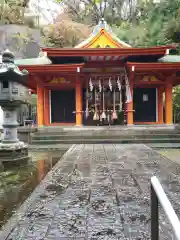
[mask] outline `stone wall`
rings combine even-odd
[[[41,34],[40,29],[30,29],[28,26],[11,24],[12,25],[0,25],[0,52],[1,52],[8,48],[8,49],[14,53],[16,58],[30,58],[37,57],[38,54],[40,50],[40,38]]]

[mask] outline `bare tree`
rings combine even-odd
[[[98,23],[100,18],[104,18],[109,22],[114,25],[116,22],[120,22],[121,19],[127,18],[131,20],[133,17],[135,13],[136,0],[55,0],[64,8],[65,12],[66,12],[71,15],[71,16],[75,21],[80,22],[91,24],[96,24]]]
[[[23,23],[24,14],[25,10],[26,7],[27,9],[29,2],[29,0],[1,0],[0,3],[0,8],[1,22],[6,24],[17,23]]]
[[[54,24],[49,25],[43,28],[42,32],[44,36],[44,45],[63,48],[64,47],[73,47],[79,43],[79,42],[84,40],[91,33],[92,29],[88,26],[84,24],[75,22],[66,14],[62,14],[57,17],[57,18]]]

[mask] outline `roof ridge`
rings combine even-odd
[[[108,33],[111,35],[114,40],[122,45],[127,46],[125,47],[130,47],[132,46],[120,40],[113,31],[111,27],[109,25],[104,19],[105,18],[101,18],[101,20],[99,22],[94,28],[92,32],[89,37],[82,42],[78,44],[75,48],[79,48],[83,47],[83,46],[88,44],[99,32],[103,29]]]

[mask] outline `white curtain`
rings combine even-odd
[[[126,102],[128,103],[132,102],[131,89],[130,91],[129,81],[127,75],[125,75],[125,79],[126,89],[126,99],[127,97]]]
[[[0,128],[2,128],[3,120],[3,111],[1,107],[0,108]]]

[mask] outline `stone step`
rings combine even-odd
[[[109,134],[109,133],[114,135],[125,134],[140,134],[144,133],[151,134],[158,134],[156,133],[163,134],[180,134],[180,130],[171,130],[167,129],[161,130],[160,129],[154,130],[123,130],[125,129],[119,130],[110,129],[105,129],[103,130],[93,130],[89,131],[85,130],[80,130],[62,131],[38,131],[33,134],[38,135],[58,135],[68,135],[81,134],[85,135],[94,134]]]
[[[70,139],[54,140],[32,140],[32,144],[70,144],[91,144],[100,143],[98,144],[106,143],[110,143],[125,144],[129,144],[134,143],[138,144],[157,143],[180,143],[180,138],[174,138],[170,139],[164,138],[158,139],[160,138],[155,139],[149,138],[151,139],[117,139],[113,138],[105,139],[72,139],[68,138]]]
[[[37,151],[46,151],[59,150],[63,149],[62,150],[68,149],[72,144],[41,144],[42,145],[36,144],[30,144],[29,147],[30,150]],[[156,150],[163,149],[180,149],[180,143],[147,143],[146,145],[151,148]]]
[[[77,140],[96,139],[94,138],[101,139],[109,139],[110,137],[114,139],[121,139],[119,138],[126,139],[161,139],[165,138],[170,140],[174,138],[179,138],[180,140],[180,134],[146,134],[142,136],[142,134],[130,135],[131,134],[123,135],[110,135],[112,134],[106,135],[79,135],[80,134],[76,135],[40,135],[36,135],[32,136],[32,140],[64,140],[73,139]]]
[[[180,143],[148,143],[150,144],[146,144],[147,146],[152,148],[155,149],[180,149]]]
[[[80,129],[76,128],[70,130],[66,130],[58,129],[57,130],[53,129],[49,129],[39,130],[33,134],[33,132],[31,135],[39,136],[50,135],[60,135],[65,136],[72,135],[70,136],[83,135],[110,135],[108,134],[115,135],[123,135],[150,134],[180,134],[180,130],[174,129],[159,129],[161,128],[154,129],[156,128],[150,129],[132,129],[124,128],[120,129],[105,127],[107,128],[99,128],[99,129],[95,127],[95,128],[91,130],[84,128],[85,129],[81,128]]]

